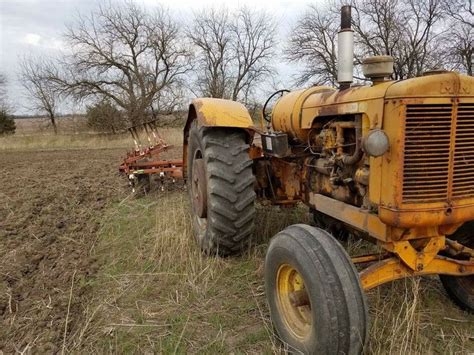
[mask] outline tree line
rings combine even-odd
[[[391,55],[394,59],[394,70],[393,79],[404,79],[422,75],[425,71],[438,68],[452,69],[473,76],[474,20],[474,0],[350,0],[349,3],[353,8],[352,26],[354,31],[355,45],[355,64],[361,64],[363,58],[375,55]],[[298,77],[299,84],[309,83],[336,85],[337,72],[337,33],[339,29],[339,10],[341,3],[333,3],[322,10],[314,5],[298,20],[289,39],[289,44],[285,52],[290,61],[303,63],[304,69]]]
[[[264,89],[268,79],[276,74],[275,63],[284,61],[298,65],[301,69],[294,82],[286,85],[336,85],[337,69],[337,33],[339,29],[339,8],[348,3],[353,6],[353,26],[356,44],[355,64],[360,64],[363,58],[374,55],[392,55],[395,61],[394,79],[403,79],[420,75],[428,69],[443,68],[473,74],[474,0],[353,0],[343,1],[336,0],[324,5],[310,5],[299,17],[287,37],[282,40],[276,19],[267,12],[244,7],[232,11],[222,8],[207,9],[194,13],[188,25],[182,26],[169,11],[161,7],[150,11],[132,2],[125,2],[103,5],[91,14],[79,16],[64,32],[64,42],[69,46],[60,58],[26,57],[21,60],[19,77],[34,111],[48,115],[55,132],[58,107],[63,100],[74,100],[85,105],[92,125],[99,130],[116,132],[123,128],[181,108],[185,99],[190,96],[202,96],[238,100],[250,106],[256,101],[257,91]]]

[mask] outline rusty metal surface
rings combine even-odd
[[[409,228],[417,226],[440,225],[453,225],[474,219],[474,186],[472,182],[474,174],[474,97],[472,98],[433,98],[390,100],[386,106],[385,116],[395,115],[399,120],[386,120],[385,131],[392,137],[397,137],[389,153],[384,156],[376,170],[383,174],[378,183],[377,178],[371,174],[371,200],[380,205],[379,216],[386,224]],[[381,189],[380,181],[392,181]]]
[[[369,213],[369,211],[363,211],[359,208],[320,194],[313,193],[309,193],[309,205],[316,210],[336,219],[341,221],[354,228],[367,233],[377,239],[385,241],[390,239],[390,227],[381,222],[377,215]]]
[[[183,177],[182,168],[182,160],[163,160],[159,159],[159,154],[162,152],[167,150],[170,146],[164,147],[155,147],[147,149],[143,152],[129,152],[127,156],[119,167],[119,171],[127,175],[127,176],[134,175],[147,174],[151,175],[156,174],[163,174],[169,177],[172,177],[176,179],[180,179]]]
[[[195,109],[196,117],[203,126],[235,127],[242,128],[248,128],[253,126],[253,122],[246,108],[243,104],[230,100],[211,98],[200,98],[193,100],[192,105]]]
[[[370,158],[369,199],[372,204],[380,207],[380,218],[389,225],[408,228],[433,225],[453,225],[474,219],[474,188],[471,182],[474,178],[474,90],[474,78],[452,73],[446,73],[396,82],[386,82],[371,86],[357,87],[341,91],[319,88],[295,91],[285,96],[276,103],[273,114],[274,128],[287,132],[301,142],[305,142],[310,128],[315,125],[320,117],[361,114],[363,124],[362,132],[365,136],[370,129],[383,128],[388,135],[393,149],[381,158]],[[432,122],[427,122],[431,113],[428,108],[446,104],[453,110],[444,118],[442,109]],[[416,109],[425,106],[425,116],[416,113]],[[446,129],[447,136],[437,136],[436,129],[441,133]],[[435,124],[445,118],[449,122],[440,125]],[[405,164],[404,152],[408,153],[406,159],[414,164]],[[406,106],[411,105],[406,120]],[[405,132],[405,125],[415,130]],[[409,142],[405,150],[405,139]],[[424,132],[423,123],[428,125]]]
[[[387,91],[386,95],[386,99],[424,98],[441,97],[472,97],[474,94],[474,79],[466,75],[461,75],[455,72],[450,72],[446,73],[420,77],[409,79],[394,83]]]
[[[196,159],[193,161],[192,176],[192,202],[193,210],[199,218],[203,218],[207,217],[207,179],[204,159]]]
[[[183,132],[183,173],[186,177],[187,159],[188,135],[191,124],[194,120],[198,120],[201,126],[210,127],[223,127],[244,129],[247,135],[249,144],[252,140],[255,132],[259,130],[254,124],[246,107],[241,103],[229,100],[213,98],[197,98],[192,101],[189,107],[188,116]]]
[[[395,280],[408,277],[439,274],[458,276],[466,276],[474,274],[474,263],[472,262],[457,260],[440,256],[436,256],[423,270],[413,270],[407,266],[397,258],[393,257],[374,264],[363,270],[360,274],[360,279],[364,290],[369,290],[385,283]]]
[[[302,183],[301,174],[301,170],[297,164],[290,162],[277,158],[272,158],[271,161],[272,173],[276,178],[279,184],[275,184],[274,189],[276,196],[276,200],[291,201],[301,200],[301,187]]]
[[[128,152],[122,163],[119,167],[119,171],[128,177],[130,185],[134,186],[137,177],[145,175],[159,175],[160,179],[169,178],[173,181],[183,178],[183,161],[178,159],[168,160],[164,160],[160,159],[160,154],[172,147],[167,144],[159,134],[155,120],[131,127],[128,129],[134,142],[134,149]]]
[[[451,104],[406,104],[405,125],[404,157],[402,198],[404,203],[431,202],[448,200],[448,192],[450,185],[450,177],[452,170],[452,161],[450,152],[454,150],[453,141],[454,143],[452,126],[455,126],[456,117]]]
[[[302,140],[306,140],[308,132],[303,128],[309,128],[312,126],[306,127],[301,122],[303,104],[314,95],[328,95],[337,91],[333,88],[324,86],[316,86],[308,89],[293,91],[279,99],[275,104],[272,111],[272,120],[273,130],[280,131],[290,134],[292,137],[296,137]]]
[[[249,150],[249,157],[251,160],[255,160],[263,157],[263,150],[261,144],[261,142],[258,146],[257,143],[254,141],[252,145],[250,145]]]
[[[361,264],[374,262],[383,260],[388,258],[393,254],[387,253],[379,253],[375,254],[361,255],[356,257],[352,257],[351,260],[354,264]]]

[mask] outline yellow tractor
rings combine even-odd
[[[292,349],[306,353],[329,354],[356,354],[362,351],[367,337],[368,319],[364,291],[399,278],[438,274],[449,296],[464,309],[474,312],[474,143],[474,78],[453,72],[433,71],[420,77],[399,81],[387,80],[394,68],[391,57],[370,57],[363,62],[363,72],[372,85],[352,85],[353,39],[349,6],[342,7],[340,31],[338,35],[338,89],[320,86],[289,92],[281,90],[269,114],[264,106],[262,123],[254,124],[246,108],[239,103],[220,99],[202,98],[192,101],[184,134],[184,165],[192,204],[194,233],[201,249],[206,253],[222,255],[237,253],[250,242],[255,224],[255,200],[266,199],[277,205],[291,206],[303,201],[313,213],[316,227],[302,224],[292,225],[272,238],[265,260],[265,287],[273,324],[281,339]],[[349,233],[376,243],[384,252],[351,258],[334,236]]]

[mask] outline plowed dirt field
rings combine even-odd
[[[83,307],[87,302],[90,286],[100,265],[91,255],[94,247],[99,226],[98,218],[109,202],[120,197],[125,185],[116,170],[123,149],[97,149],[90,150],[26,151],[0,152],[0,352],[11,353],[32,350],[38,353],[54,352],[66,348],[71,340],[78,337],[85,321]]]

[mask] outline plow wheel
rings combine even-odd
[[[230,255],[240,251],[247,245],[254,230],[255,206],[254,177],[252,171],[252,162],[248,155],[248,146],[244,132],[220,128],[207,128],[199,126],[197,121],[193,121],[189,133],[188,156],[188,188],[192,205],[192,214],[194,234],[201,249],[208,254]]]
[[[297,224],[289,227],[276,235],[271,242],[265,259],[265,285],[272,321],[282,341],[288,346],[288,351],[307,354],[361,354],[366,339],[368,324],[367,307],[364,294],[356,271],[348,255],[339,243],[325,231],[307,225]]]
[[[474,275],[466,276],[458,276],[440,275],[440,279],[449,296],[457,305],[473,314],[474,312]],[[457,231],[451,236],[448,237],[470,248],[474,248],[474,221],[466,223]]]

